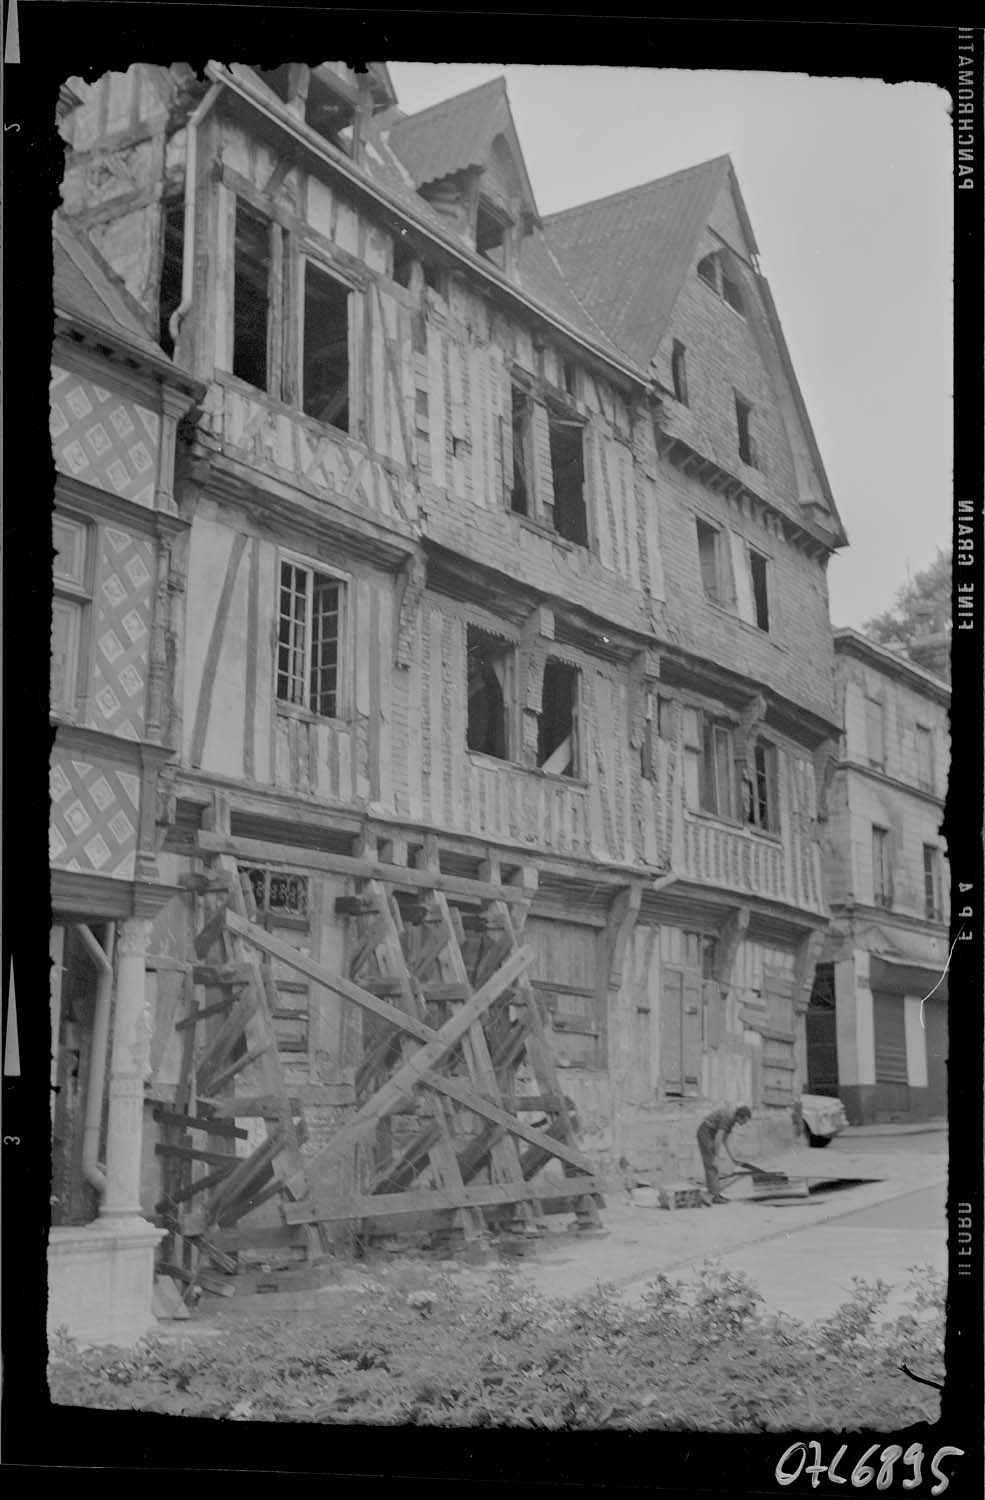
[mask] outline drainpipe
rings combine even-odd
[[[84,1125],[82,1168],[84,1177],[97,1191],[101,1199],[105,1191],[106,1178],[98,1163],[106,1069],[113,980],[113,954],[115,942],[115,923],[107,923],[104,947],[100,945],[87,925],[78,924],[77,930],[99,969]]]
[[[182,300],[169,319],[169,331],[176,350],[180,327],[191,306],[193,293],[195,217],[197,173],[197,147],[199,127],[225,85],[215,81],[188,120],[186,130],[186,168],[184,198],[184,220]]]

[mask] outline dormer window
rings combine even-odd
[[[341,78],[333,78],[330,83],[324,76],[313,71],[309,81],[306,108],[306,122],[332,143],[341,149],[349,149],[341,135],[352,126],[355,114],[355,91]]]
[[[507,269],[506,259],[508,234],[510,227],[509,221],[485,201],[480,199],[476,216],[476,249],[478,253],[502,269]]]

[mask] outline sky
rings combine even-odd
[[[731,156],[837,506],[850,542],[828,568],[832,621],[856,627],[888,607],[907,577],[927,566],[950,540],[952,451],[952,205],[950,99],[931,84],[771,73],[548,66],[390,63],[400,107],[410,113],[502,74],[539,210],[543,215],[622,190],[722,154]]]

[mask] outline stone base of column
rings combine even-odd
[[[109,1344],[127,1348],[158,1326],[152,1310],[155,1251],[165,1233],[136,1215],[133,1219],[99,1220],[87,1226],[51,1228],[47,1253],[49,1293],[47,1324],[49,1338],[60,1328],[82,1344]]]

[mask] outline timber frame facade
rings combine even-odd
[[[713,1100],[754,1105],[749,1149],[790,1138],[792,1104],[806,1080],[804,1017],[826,919],[818,828],[837,729],[825,566],[844,540],[729,158],[546,220],[539,217],[501,81],[414,117],[401,115],[383,64],[358,77],[341,64],[258,71],[210,64],[203,84],[188,69],[139,65],[87,87],[62,126],[68,146],[61,219],[104,258],[199,398],[181,426],[174,478],[176,546],[160,647],[160,785],[151,840],[160,880],[176,892],[153,920],[146,999],[152,1013],[143,1204],[152,1218],[162,1189],[154,1111],[173,1110],[183,1077],[180,1013],[214,859],[232,856],[250,884],[257,925],[325,970],[348,974],[358,939],[349,902],[380,872],[407,900],[422,870],[463,916],[504,889],[522,893],[522,936],[560,1085],[596,1171],[612,1179],[641,1168],[680,1172],[695,1166],[694,1126]],[[273,959],[268,998],[283,1078],[304,1107],[301,1157],[324,1150],[356,1114],[366,1038],[341,996]],[[627,249],[620,287],[593,304],[592,277],[615,225]],[[664,245],[646,214],[669,205],[690,234]]]

